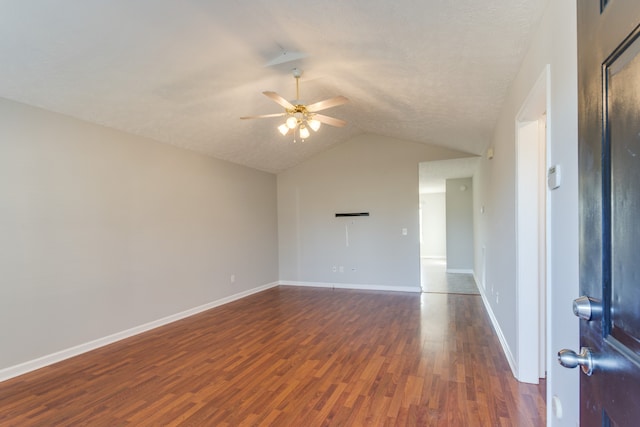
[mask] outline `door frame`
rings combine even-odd
[[[548,247],[550,215],[548,195],[546,188],[546,173],[549,162],[548,147],[549,139],[547,122],[550,98],[550,66],[547,64],[523,103],[516,117],[516,231],[516,302],[517,336],[516,376],[519,381],[536,384],[546,376],[549,333],[548,329],[550,312],[548,298],[551,279],[549,272],[549,253]],[[532,157],[538,159],[533,165],[531,161]],[[538,300],[538,304],[530,303]]]

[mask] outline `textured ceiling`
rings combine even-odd
[[[547,0],[350,0],[298,1],[288,0],[95,0],[73,1],[43,0],[0,0],[0,96],[201,152],[229,161],[272,172],[282,171],[327,148],[362,133],[373,133],[480,154],[487,144],[503,100],[519,66]],[[352,102],[324,112],[350,122],[344,129],[324,126],[304,143],[295,143],[275,131],[280,119],[239,120],[240,116],[282,112],[282,108],[261,94],[265,90],[275,91],[289,99],[295,98],[295,85],[289,69],[302,67],[301,98],[309,103],[342,94]],[[284,51],[308,53],[306,58],[268,67],[264,66]]]

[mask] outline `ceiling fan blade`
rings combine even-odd
[[[286,109],[291,110],[295,108],[295,106],[291,104],[291,103],[281,96],[274,92],[270,91],[264,91],[263,94],[277,103],[282,106]]]
[[[325,124],[337,127],[344,127],[347,123],[346,121],[323,115],[319,114],[313,114],[312,118],[317,120]]]
[[[341,96],[337,96],[332,98],[331,98],[311,104],[306,107],[309,112],[314,112],[319,111],[341,105],[349,102],[348,98]]]
[[[286,115],[286,113],[275,113],[273,114],[260,115],[252,116],[248,116],[240,117],[240,119],[252,119],[263,118],[280,117]]]

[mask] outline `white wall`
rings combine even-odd
[[[422,234],[421,245],[421,257],[440,258],[446,258],[446,201],[445,192],[440,193],[424,193],[420,195],[420,201],[422,214],[421,225]]]
[[[0,370],[63,350],[226,297],[277,282],[277,236],[276,179],[274,175],[235,165],[181,149],[6,100],[0,101]]]
[[[465,272],[472,273],[474,266],[473,225],[473,191],[471,178],[446,179],[446,208],[447,272]]]
[[[578,419],[578,371],[561,368],[553,356],[562,348],[578,349],[578,321],[571,313],[571,302],[578,294],[578,185],[577,162],[577,83],[576,0],[559,0],[549,3],[539,29],[525,58],[519,73],[506,99],[491,142],[495,155],[494,160],[483,159],[474,178],[474,203],[476,207],[475,268],[476,274],[482,274],[482,248],[486,246],[486,290],[484,295],[508,349],[517,361],[517,305],[515,259],[515,164],[515,120],[519,110],[547,64],[550,64],[550,81],[548,119],[548,155],[550,164],[562,165],[563,181],[562,186],[550,193],[550,239],[548,243],[550,253],[548,295],[550,325],[549,329],[547,366],[548,422],[554,426],[575,426]],[[551,398],[556,394],[562,405],[564,415],[560,420],[551,414]],[[485,214],[478,214],[483,205]]]
[[[418,163],[422,161],[464,157],[469,155],[445,149],[373,135],[362,135],[332,148],[293,168],[278,175],[278,202],[280,277],[283,281],[291,283],[420,291],[418,192]],[[370,216],[353,219],[335,218],[335,212],[369,212]],[[407,228],[407,236],[402,235],[402,228]],[[332,272],[334,265],[338,271]]]

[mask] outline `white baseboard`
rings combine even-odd
[[[35,370],[87,352],[124,339],[202,312],[271,288],[278,286],[279,282],[274,282],[269,284],[258,287],[216,300],[206,304],[147,323],[119,332],[82,344],[48,355],[0,370],[0,382]]]
[[[475,270],[472,274],[477,287],[478,287],[479,291],[480,289],[480,287],[485,285],[478,279]],[[480,292],[482,293],[484,290],[484,286],[483,288]]]
[[[446,273],[459,274],[474,274],[474,271],[471,269],[446,269]]]
[[[517,380],[517,365],[510,349],[498,322],[487,299],[485,294],[485,290],[478,286],[484,306],[488,313],[492,324],[501,345],[503,352],[504,353],[513,375]]]
[[[295,286],[314,287],[327,288],[342,289],[365,290],[387,291],[420,293],[423,290],[419,287],[401,286],[358,284],[331,283],[317,282],[282,281],[281,281],[278,283],[283,286]]]

